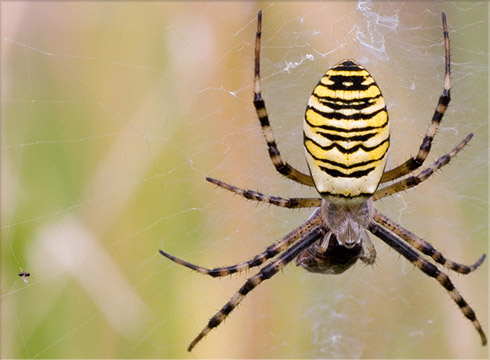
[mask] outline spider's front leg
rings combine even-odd
[[[209,321],[205,327],[191,343],[188,348],[188,351],[192,351],[198,342],[214,328],[220,325],[223,321],[238,305],[242,301],[246,295],[262,282],[272,277],[283,268],[303,251],[324,236],[325,230],[320,225],[308,233],[307,235],[281,255],[278,259],[265,266],[255,275],[249,278],[241,288],[235,294]]]
[[[436,266],[425,259],[421,256],[411,247],[400,239],[394,234],[374,222],[369,226],[369,230],[375,235],[400,254],[427,275],[438,281],[440,285],[446,289],[452,299],[458,306],[465,317],[471,321],[481,338],[482,345],[487,345],[487,338],[479,321],[478,320],[474,311],[457,290],[447,274],[439,270]]]
[[[394,222],[387,217],[374,210],[373,219],[376,223],[388,229],[416,249],[424,254],[431,257],[434,261],[453,271],[463,274],[467,274],[477,269],[483,262],[486,257],[484,253],[472,266],[461,264],[446,258],[441,252],[436,249],[429,243],[414,234],[400,225]]]
[[[268,260],[274,257],[282,252],[301,238],[311,232],[312,229],[320,225],[322,222],[319,209],[317,209],[309,218],[306,222],[292,231],[281,239],[271,245],[263,252],[257,255],[249,261],[242,262],[231,266],[210,269],[187,262],[167,253],[162,250],[158,250],[161,254],[174,262],[203,274],[209,275],[213,277],[222,277],[247,270],[253,267],[259,266]]]

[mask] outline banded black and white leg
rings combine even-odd
[[[373,196],[373,200],[375,201],[387,196],[403,191],[416,186],[427,179],[442,167],[448,164],[452,158],[456,156],[472,138],[474,134],[470,133],[465,139],[454,148],[451,152],[440,157],[431,165],[416,175],[409,176],[399,181],[378,189]]]
[[[302,208],[321,207],[322,198],[284,198],[276,196],[272,196],[261,193],[256,191],[245,189],[239,188],[233,185],[225,183],[219,180],[210,177],[206,177],[206,180],[222,188],[232,192],[245,198],[250,200],[268,203],[274,205],[281,207],[290,208]]]
[[[281,253],[301,238],[306,236],[315,228],[319,226],[322,222],[319,208],[309,217],[307,221],[273,244],[267,247],[265,251],[255,256],[250,260],[229,266],[210,269],[187,262],[167,253],[162,250],[158,250],[161,254],[174,262],[203,274],[209,275],[213,277],[222,277],[247,270],[253,267],[259,266],[270,259]]]
[[[436,262],[453,271],[463,274],[467,274],[474,271],[479,267],[486,257],[485,253],[472,265],[468,266],[468,265],[458,263],[444,257],[442,253],[434,248],[431,244],[417,236],[400,225],[394,222],[387,217],[374,210],[373,219],[376,223],[382,226],[392,232],[400,238],[425,255],[429,256]]]
[[[310,175],[297,170],[286,162],[284,162],[278,149],[276,141],[269,121],[268,114],[266,109],[265,102],[262,97],[261,81],[260,74],[260,53],[261,41],[262,19],[262,12],[259,10],[258,17],[255,47],[255,60],[254,83],[254,98],[253,102],[262,130],[268,148],[268,152],[274,166],[279,173],[288,178],[299,183],[310,186],[314,186],[313,180]]]
[[[279,256],[279,258],[260,269],[258,273],[247,280],[244,284],[226,304],[212,317],[204,328],[191,343],[188,348],[188,351],[191,351],[199,341],[203,339],[212,329],[220,325],[227,316],[234,310],[247,294],[265,280],[269,279],[286,266],[290,262],[296,258],[299,254],[324,236],[326,230],[319,226],[310,231],[307,235]]]
[[[430,151],[433,139],[450,101],[450,91],[451,87],[450,80],[450,45],[445,13],[442,13],[442,19],[444,39],[445,49],[445,72],[443,92],[439,99],[431,122],[427,130],[424,138],[416,156],[412,157],[400,165],[384,173],[381,179],[381,183],[395,180],[419,168],[424,162]]]
[[[427,275],[438,281],[441,286],[445,288],[453,300],[458,306],[466,318],[470,320],[481,337],[482,345],[486,345],[487,339],[479,321],[477,319],[474,311],[464,299],[455,287],[448,275],[441,271],[433,264],[424,258],[411,247],[396,236],[395,234],[373,222],[369,227],[369,231],[372,233],[408,260],[414,265]]]

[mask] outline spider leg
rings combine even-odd
[[[203,274],[209,275],[213,277],[222,277],[246,270],[260,265],[282,252],[299,239],[311,232],[312,228],[317,227],[321,222],[320,210],[318,208],[304,224],[295,229],[278,241],[271,245],[263,252],[255,256],[253,259],[230,266],[210,269],[189,263],[165,252],[162,250],[158,250],[162,255],[179,264]]]
[[[321,207],[322,198],[284,198],[275,196],[271,196],[258,192],[246,189],[242,189],[213,178],[207,177],[206,176],[206,180],[220,187],[235,193],[242,196],[247,199],[262,202],[264,202],[281,207],[290,208]]]
[[[368,233],[365,231],[362,235],[362,253],[360,259],[362,261],[367,265],[372,265],[375,263],[376,257],[376,250],[374,245],[370,239]]]
[[[255,60],[254,83],[254,99],[253,101],[268,148],[268,152],[273,164],[278,172],[288,178],[299,183],[310,186],[314,186],[312,177],[297,170],[287,163],[282,160],[269,120],[264,100],[263,100],[261,92],[260,63],[260,49],[262,21],[262,12],[259,11],[258,16],[255,49]]]
[[[275,261],[265,266],[255,275],[249,278],[239,290],[235,294],[209,321],[205,327],[191,343],[188,348],[188,352],[192,350],[198,342],[214,328],[221,324],[226,317],[235,309],[247,294],[265,280],[269,279],[282,269],[303,251],[324,236],[324,229],[320,227],[316,227],[305,236],[305,237],[290,248]]]
[[[382,198],[416,186],[420,183],[428,178],[443,166],[447,165],[450,161],[458,152],[462,150],[465,145],[470,141],[474,134],[470,133],[465,139],[454,148],[451,152],[440,157],[430,166],[417,174],[418,175],[412,175],[392,184],[377,190],[373,196],[374,201],[378,200]]]
[[[381,183],[395,180],[413,171],[422,165],[430,152],[432,141],[435,135],[450,101],[450,45],[445,13],[442,13],[442,19],[444,39],[445,49],[445,72],[443,92],[439,99],[431,122],[427,130],[424,138],[416,156],[413,156],[402,164],[384,173],[381,179]]]
[[[429,256],[435,261],[453,271],[463,274],[467,274],[475,270],[479,267],[486,257],[484,253],[477,262],[470,266],[457,263],[444,257],[442,253],[437,250],[429,243],[414,234],[400,225],[394,222],[387,217],[374,210],[373,219],[380,225],[391,231],[410,245],[424,254]]]
[[[421,257],[412,247],[400,240],[397,236],[385,229],[375,223],[371,223],[368,230],[383,241],[389,246],[399,253],[428,276],[432,277],[439,282],[440,285],[445,288],[453,300],[458,306],[466,318],[470,320],[481,337],[482,345],[486,345],[487,339],[479,321],[477,319],[474,311],[464,299],[455,287],[448,276],[448,275],[441,271],[433,264]]]

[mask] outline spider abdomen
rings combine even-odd
[[[380,181],[386,162],[386,156],[389,146],[389,125],[385,102],[378,86],[367,70],[351,60],[344,60],[326,72],[314,90],[309,100],[305,115],[304,128],[304,143],[307,161],[316,189],[329,202],[347,204],[363,202],[374,194]]]

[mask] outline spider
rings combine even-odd
[[[367,70],[352,60],[344,60],[328,70],[314,89],[307,106],[303,125],[304,145],[309,175],[297,170],[282,159],[271,128],[261,90],[260,61],[262,14],[259,10],[255,43],[254,105],[267,145],[270,158],[277,171],[289,179],[316,189],[321,197],[309,198],[282,198],[236,187],[207,176],[207,181],[248,199],[288,208],[316,208],[304,223],[251,259],[231,266],[209,269],[186,262],[160,250],[161,254],[171,260],[195,271],[215,277],[221,277],[260,266],[270,259],[255,275],[251,276],[226,304],[210,320],[188,347],[189,351],[232,312],[248,293],[265,280],[269,279],[293,260],[307,271],[326,274],[341,274],[359,260],[370,265],[375,262],[376,250],[368,235],[368,230],[396,251],[427,275],[435,279],[446,291],[479,333],[483,346],[487,343],[486,336],[474,312],[455,287],[447,274],[439,269],[430,260],[458,273],[467,274],[478,268],[485,258],[485,253],[471,266],[460,264],[448,259],[430,244],[374,209],[373,203],[382,198],[416,186],[448,163],[473,138],[471,133],[450,152],[440,157],[424,170],[414,173],[424,162],[430,151],[432,141],[450,101],[450,49],[446,15],[442,12],[442,21],[445,50],[445,67],[444,86],[433,116],[417,154],[393,169],[385,171],[386,158],[389,145],[389,127],[387,110],[380,89]]]

